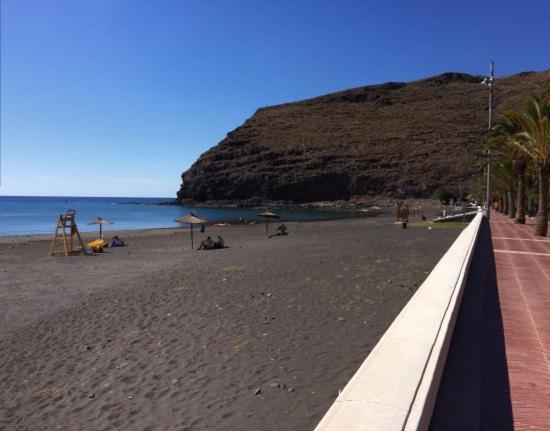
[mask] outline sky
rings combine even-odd
[[[1,0],[1,104],[0,195],[174,197],[181,181],[180,176],[200,155],[249,118],[260,107],[303,99],[353,87],[390,81],[409,81],[452,71],[486,75],[490,59],[496,61],[496,77],[529,70],[550,69],[550,1],[542,0],[507,1],[321,0]]]

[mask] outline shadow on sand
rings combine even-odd
[[[440,387],[430,427],[431,431],[480,430],[497,430],[502,431],[513,430],[513,423],[503,329],[497,285],[493,250],[489,223],[483,221],[478,242],[471,265],[468,279]]]

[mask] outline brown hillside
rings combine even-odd
[[[352,89],[307,100],[260,109],[241,126],[231,132],[216,146],[204,153],[183,176],[177,200],[196,202],[234,200],[257,202],[263,200],[305,202],[348,199],[355,196],[428,197],[441,185],[455,186],[479,171],[478,150],[479,139],[487,126],[487,90],[480,85],[482,77],[456,73],[446,73],[435,77],[408,83],[389,83]],[[550,86],[550,71],[522,73],[498,79],[495,90],[495,109],[497,114],[508,108],[519,108],[526,97],[540,93]]]

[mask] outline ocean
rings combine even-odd
[[[192,211],[197,215],[213,223],[238,221],[239,219],[260,221],[257,209],[225,208],[208,208],[185,206],[158,205],[171,200],[166,198],[84,197],[48,197],[0,196],[0,236],[38,234],[48,234],[54,232],[58,216],[70,209],[76,210],[76,220],[80,231],[85,232],[97,231],[99,227],[86,224],[99,216],[115,224],[107,226],[105,231],[156,228],[170,228],[183,226],[173,220]],[[353,217],[355,212],[343,210],[280,210],[275,210],[285,221],[310,221]]]

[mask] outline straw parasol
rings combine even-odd
[[[268,231],[268,221],[271,219],[280,219],[281,217],[273,212],[265,211],[266,212],[259,213],[256,215],[265,219],[266,226],[265,224],[265,232],[267,235]]]
[[[98,218],[86,224],[91,225],[99,225],[99,229],[100,239],[104,239],[102,237],[102,226],[105,225],[109,224],[113,224],[113,223],[104,219],[100,217],[96,217]]]
[[[193,225],[196,224],[203,224],[209,222],[205,219],[204,219],[197,217],[192,211],[191,213],[185,216],[179,218],[175,220],[176,222],[190,225],[191,241],[192,250],[194,248],[193,241]]]

